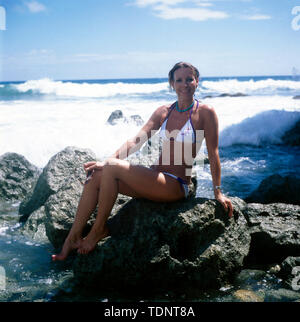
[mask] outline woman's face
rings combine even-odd
[[[174,75],[174,79],[172,83],[171,84],[174,89],[179,97],[184,97],[189,96],[187,97],[193,96],[195,92],[199,82],[195,77],[193,72],[192,69],[187,67],[188,68],[180,68],[175,71]]]

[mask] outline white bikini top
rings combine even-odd
[[[189,118],[185,124],[181,129],[182,130],[175,130],[167,134],[172,135],[175,131],[175,135],[177,132],[177,135],[175,141],[179,142],[192,143],[196,143],[196,133],[191,120],[191,116],[193,109],[192,107],[189,117]],[[173,110],[175,106],[175,102],[171,107],[171,108],[167,116],[162,125],[160,130],[159,135],[163,140],[171,140],[166,135],[166,131],[170,132],[166,129],[167,122],[170,114]],[[197,109],[199,104],[198,100],[197,102],[196,111]]]

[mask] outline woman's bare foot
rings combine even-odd
[[[83,240],[81,243],[80,247],[79,247],[77,252],[81,254],[87,254],[91,252],[96,246],[99,241],[109,235],[109,232],[107,227],[105,227],[101,232],[97,232],[92,229],[91,230],[87,236]]]
[[[81,238],[71,237],[68,236],[64,243],[63,247],[60,253],[56,255],[52,255],[52,260],[55,261],[62,261],[66,259],[72,250],[78,249],[80,247],[82,240]]]

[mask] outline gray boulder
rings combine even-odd
[[[144,122],[142,118],[138,115],[132,115],[128,118],[124,116],[123,112],[120,110],[116,110],[112,112],[107,120],[107,123],[111,125],[115,125],[119,123],[120,122],[129,123],[133,123],[138,126],[142,126]]]
[[[223,93],[218,96],[219,97],[244,97],[249,95],[243,93],[237,92],[239,93],[232,93],[234,94],[230,93]]]
[[[300,99],[300,95],[297,95],[292,98],[294,99]]]
[[[117,122],[118,121],[124,118],[123,112],[120,110],[116,110],[112,112],[109,117],[107,121],[107,123],[112,124],[110,125],[115,125]]]
[[[142,126],[144,123],[144,122],[140,115],[131,115],[129,119],[129,121],[133,122],[134,123],[138,126]]]
[[[87,255],[80,255],[75,258],[73,270],[76,280],[98,284],[101,288],[110,287],[120,289],[152,287],[151,288],[185,289],[189,287],[206,288],[217,288],[233,279],[235,274],[248,265],[261,264],[280,263],[289,256],[300,257],[300,206],[283,204],[247,204],[239,198],[231,198],[235,209],[233,218],[229,218],[217,201],[200,198],[195,198],[196,179],[192,178],[193,182],[188,199],[173,203],[156,203],[141,199],[133,199],[120,195],[108,220],[110,235],[98,243],[95,250]],[[84,162],[96,159],[92,151],[69,147],[52,157],[40,176],[32,194],[21,207],[28,210],[26,216],[30,216],[25,225],[32,232],[34,237],[41,238],[45,232],[48,238],[55,248],[60,249],[71,227],[83,187],[79,181],[84,181],[85,175],[82,166]],[[94,213],[86,227],[84,234],[87,234],[95,219]]]
[[[300,255],[299,257],[295,257],[289,256],[282,262],[280,266],[281,268],[278,274],[278,276],[284,280],[284,282],[285,286],[295,291],[300,291]]]
[[[32,190],[35,183],[39,174],[40,174],[40,170],[23,157],[23,156],[16,153],[4,153],[0,158],[0,201],[20,201],[24,199],[28,193]]]
[[[281,203],[264,205],[252,203],[254,204],[249,204],[244,208],[243,213],[249,225],[249,232],[251,236],[251,243],[249,253],[245,261],[245,265],[279,263],[289,256],[300,256],[300,206],[296,205],[289,205]]]
[[[284,177],[278,174],[274,174],[266,178],[262,181],[257,189],[249,196],[245,200],[246,202],[251,203],[262,203],[266,204],[271,203],[283,203],[300,205],[300,193],[299,195],[300,187],[300,178],[294,177],[290,175]]]
[[[164,287],[173,289],[193,287],[204,288],[219,287],[241,268],[245,257],[248,253],[250,244],[250,235],[248,231],[247,223],[240,210],[246,205],[238,198],[232,198],[235,207],[234,218],[229,219],[218,201],[199,198],[189,198],[188,200],[171,203],[155,203],[145,200],[134,199],[128,202],[114,215],[109,218],[108,225],[111,235],[99,242],[95,250],[88,255],[78,255],[73,266],[76,279],[97,283],[102,287],[114,287],[119,289],[152,287],[151,289]]]
[[[39,243],[39,244],[44,243],[49,243],[49,241],[46,234],[45,223],[45,211],[44,206],[42,206],[31,214],[27,221],[25,223],[21,228],[20,231],[23,235],[32,240]]]
[[[67,147],[62,151],[53,156],[43,170],[38,179],[32,194],[20,204],[19,213],[21,216],[21,221],[26,221],[30,214],[44,205],[50,196],[58,192],[63,188],[72,185],[76,183],[80,184],[80,181],[84,181],[85,177],[85,173],[83,169],[83,163],[97,159],[92,151],[73,147]]]

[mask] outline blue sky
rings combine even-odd
[[[300,0],[118,0],[0,0],[0,9],[5,10],[5,31],[0,20],[0,60],[1,64],[0,81],[38,79],[46,77],[53,79],[101,79],[124,78],[166,77],[169,70],[177,61],[188,61],[198,67],[202,76],[290,75],[293,67],[300,69],[300,30],[293,29],[292,20],[296,26],[300,25],[300,10],[292,13],[293,8],[300,6]]]

